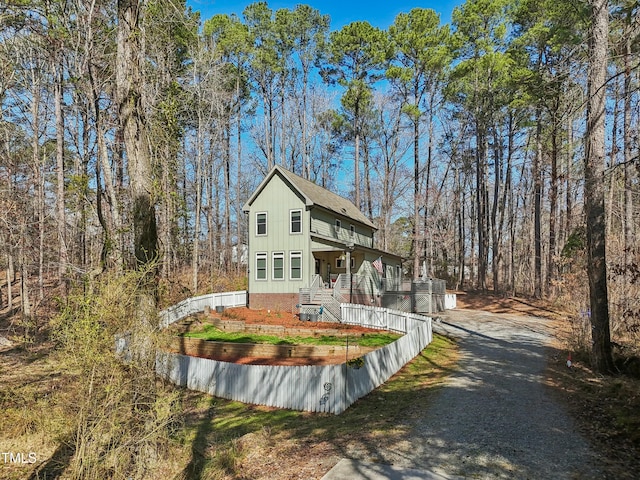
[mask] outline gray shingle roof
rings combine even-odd
[[[250,206],[263,188],[275,174],[280,174],[301,196],[305,198],[305,203],[309,206],[317,206],[333,212],[341,216],[351,219],[374,229],[378,229],[352,202],[324,188],[289,171],[280,166],[276,165],[267,175],[256,191],[252,195],[243,207],[244,211],[248,211]]]

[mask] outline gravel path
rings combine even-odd
[[[594,479],[603,477],[594,469],[597,459],[565,411],[551,396],[543,376],[546,359],[546,346],[550,338],[546,332],[546,319],[494,314],[468,310],[455,310],[433,324],[435,330],[458,339],[461,352],[460,368],[448,380],[419,424],[412,426],[413,437],[388,456],[394,466],[426,470],[447,478],[520,479]]]

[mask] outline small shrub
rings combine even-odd
[[[89,293],[83,289],[72,292],[53,324],[54,337],[58,344],[58,359],[61,365],[76,378],[75,396],[67,400],[73,413],[73,446],[75,453],[70,464],[71,478],[101,478],[124,479],[148,477],[149,472],[160,459],[168,442],[170,426],[174,420],[177,402],[176,398],[155,381],[155,350],[164,339],[157,332],[157,317],[144,287],[145,272],[130,272],[124,275],[103,278]],[[128,341],[125,354],[116,352],[116,339],[124,333]]]
[[[363,365],[364,367],[364,358],[360,357],[356,357],[358,358],[351,359],[346,362],[347,366],[354,369],[360,369]]]

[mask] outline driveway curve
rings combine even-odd
[[[604,476],[596,470],[597,458],[568,415],[544,384],[544,372],[550,337],[546,320],[542,318],[495,314],[470,310],[452,310],[434,322],[434,330],[458,340],[461,355],[459,367],[435,396],[428,409],[418,422],[411,426],[411,437],[384,456],[388,466],[364,464],[355,460],[344,460],[325,476],[325,480],[347,479],[422,478],[454,479],[458,478],[501,479],[598,479]]]

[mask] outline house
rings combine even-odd
[[[338,316],[340,310],[330,307],[341,302],[380,304],[379,295],[389,286],[400,282],[402,274],[402,257],[376,249],[374,239],[376,227],[352,202],[276,165],[244,205],[243,210],[248,214],[249,230],[249,307],[293,311],[302,303],[322,304]]]

